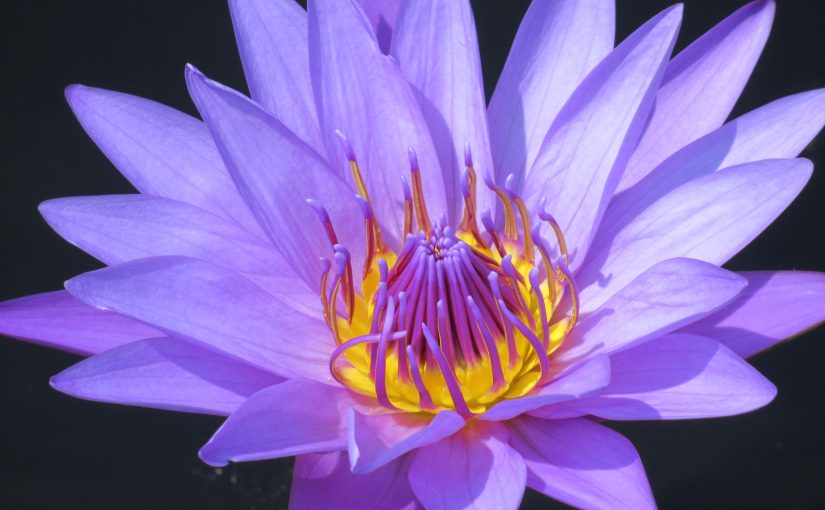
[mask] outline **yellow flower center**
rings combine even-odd
[[[338,244],[328,216],[318,204],[314,204],[335,249],[334,263],[327,262],[321,284],[321,298],[326,320],[338,345],[329,363],[332,376],[351,390],[374,399],[382,407],[411,412],[433,413],[453,409],[466,418],[483,413],[500,400],[517,398],[546,383],[550,374],[550,354],[557,349],[576,322],[578,306],[576,289],[567,266],[567,250],[559,225],[545,212],[538,216],[552,228],[560,255],[554,265],[550,248],[540,236],[540,228],[531,228],[531,219],[523,200],[507,185],[503,188],[487,182],[502,204],[504,220],[501,232],[496,229],[489,212],[481,216],[485,231],[479,230],[476,206],[476,176],[468,150],[462,184],[464,195],[464,218],[455,230],[442,222],[431,222],[422,190],[421,173],[411,151],[411,187],[405,184],[404,245],[396,252],[386,246],[355,156],[348,150],[351,168],[365,216],[367,254],[360,287],[356,288],[348,250]]]

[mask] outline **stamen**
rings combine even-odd
[[[472,297],[468,295],[466,298],[470,310],[487,349],[491,364],[491,374],[494,381],[490,391],[496,391],[503,387],[505,383],[504,376],[498,351],[494,340],[486,324],[479,308]]]
[[[324,317],[327,324],[332,328],[332,322],[336,319],[330,308],[330,304],[328,299],[327,288],[328,278],[332,267],[331,263],[327,258],[321,257],[322,272],[322,276],[320,284],[320,295],[322,303]]]
[[[476,187],[477,183],[476,174],[473,165],[472,156],[469,143],[465,144],[465,169],[461,176],[461,184],[464,201],[464,210],[460,228],[472,234],[475,241],[480,245],[484,245],[484,241],[479,230],[476,219],[477,212],[476,211],[477,204],[476,199]]]
[[[542,343],[545,349],[549,348],[549,324],[545,300],[540,288],[539,275],[539,270],[534,267],[529,273],[529,279],[533,291],[536,297],[538,304],[540,313],[542,334]]]
[[[511,312],[504,307],[504,303],[500,301],[499,305],[503,313],[507,319],[528,341],[535,351],[539,362],[541,372],[540,381],[543,385],[549,376],[549,361],[546,352],[543,348],[540,341],[531,330],[531,329],[524,324]]]
[[[376,394],[377,399],[382,406],[392,409],[397,409],[390,401],[387,394],[386,381],[386,369],[387,343],[392,329],[395,312],[395,301],[391,296],[388,301],[383,327],[378,344],[377,353],[377,363],[374,381]]]
[[[530,309],[519,287],[519,283],[526,285],[525,278],[514,268],[512,261],[512,255],[507,255],[502,259],[501,266],[505,274],[510,277],[512,288],[521,309],[528,320],[531,328],[535,328],[535,321],[532,313],[529,312]]]
[[[550,250],[545,241],[540,234],[540,225],[536,225],[531,231],[531,236],[536,246],[542,257],[546,275],[546,280],[548,285],[550,302],[554,307],[556,302],[556,287],[555,283],[556,279],[556,274],[553,268],[551,258],[549,254]]]
[[[531,229],[531,224],[527,208],[523,200],[514,190],[514,182],[515,178],[514,174],[509,174],[505,182],[505,188],[511,199],[515,204],[522,222],[524,257],[533,265],[535,258],[533,243],[530,235]]]
[[[340,336],[336,310],[337,304],[336,302],[341,283],[346,273],[346,269],[348,264],[346,255],[341,252],[334,253],[335,265],[335,272],[332,287],[328,301],[330,308],[331,318],[330,325],[337,343],[340,343]]]
[[[380,339],[380,335],[376,334],[370,334],[354,337],[342,344],[338,345],[330,357],[329,368],[330,372],[334,379],[343,385],[347,385],[336,369],[338,361],[343,354],[350,349],[360,345],[376,344]],[[389,336],[388,341],[396,341],[403,340],[407,331],[399,331],[393,333]]]
[[[415,387],[419,394],[419,405],[421,408],[431,410],[436,408],[433,402],[429,392],[424,383],[420,370],[420,364],[411,345],[407,345],[405,351],[410,361],[410,371]]]
[[[549,213],[545,211],[539,212],[539,218],[547,223],[552,227],[558,242],[560,251],[564,260],[565,264],[569,264],[568,248],[560,226],[553,216]]]
[[[396,352],[398,359],[398,379],[403,382],[408,382],[410,376],[406,368],[408,363],[407,349],[406,347],[409,339],[406,335],[403,343],[399,342],[396,347]],[[407,329],[407,316],[406,312],[407,308],[406,292],[402,291],[397,296],[399,304],[397,325],[399,329],[402,328]]]
[[[464,418],[470,418],[472,414],[462,393],[458,382],[449,365],[443,355],[437,341],[433,336],[426,324],[422,324],[422,331],[427,343],[429,350],[432,354],[441,372],[456,411]]]
[[[337,236],[335,232],[330,218],[325,208],[315,199],[309,198],[304,201],[313,208],[324,228],[331,245],[334,245],[338,243]]]
[[[492,217],[490,212],[487,208],[482,214],[481,218],[484,226],[491,238],[500,256],[506,256],[506,251],[503,245],[498,237]]]
[[[371,205],[371,200],[360,170],[352,145],[344,133],[339,130],[335,130],[335,133],[341,141],[347,158],[349,162],[352,175],[359,195],[365,198]]]
[[[501,309],[500,303],[504,302],[498,280],[499,275],[495,271],[491,271],[488,276],[488,280],[496,302],[496,309],[498,312],[505,332],[508,348],[508,365],[511,369],[515,365],[519,357],[515,342],[515,337],[512,330],[512,326],[506,321]]]
[[[412,190],[416,216],[419,228],[425,230],[429,235],[432,231],[430,218],[427,210],[426,203],[423,192],[423,187],[420,170],[416,154],[411,146],[408,150],[411,172]]]
[[[448,362],[454,367],[456,364],[456,360],[453,340],[452,329],[448,323],[447,312],[443,299],[439,299],[436,304],[439,328],[438,333],[441,340],[441,344]],[[443,275],[443,265],[439,264],[438,268],[440,273]],[[446,294],[444,290],[441,290],[440,295],[445,296]]]
[[[568,287],[571,292],[572,305],[571,314],[566,329],[566,334],[571,331],[577,320],[580,306],[578,292],[571,272],[563,260],[559,260],[557,264],[568,284]]]
[[[485,183],[498,197],[504,208],[505,219],[504,234],[508,239],[515,240],[518,238],[518,229],[512,204],[506,192],[497,185],[495,183],[491,175],[488,173],[485,177]]]
[[[345,288],[345,302],[348,322],[352,322],[354,316],[355,298],[355,293],[352,266],[351,263],[351,256],[348,250],[341,244],[335,244],[333,248],[336,253],[341,253],[344,255],[346,263],[346,270],[343,281],[343,284]]]
[[[401,180],[402,184],[404,199],[404,221],[403,228],[404,236],[407,237],[413,233],[413,202],[412,195],[409,184],[406,178],[402,176]]]

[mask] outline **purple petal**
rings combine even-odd
[[[310,381],[297,379],[263,389],[249,398],[233,413],[200,451],[199,456],[206,463],[213,466],[224,466],[230,461],[238,462],[269,459],[311,453],[346,449],[346,421],[343,414],[343,407],[348,400],[346,390]]]
[[[757,0],[740,9],[695,41],[672,60],[668,66],[656,99],[656,106],[645,132],[628,164],[618,189],[623,190],[635,184],[669,156],[689,143],[719,127],[726,119],[740,95],[761,53],[770,32],[775,10],[774,1]]]
[[[639,137],[655,97],[655,92],[674,43],[681,19],[682,7],[678,5],[663,12],[636,31],[596,67],[576,90],[557,117],[544,140],[536,159],[525,180],[525,197],[534,208],[546,200],[546,207],[558,220],[564,232],[574,266],[581,264],[591,239],[618,182],[625,164]]]
[[[334,130],[340,130],[349,138],[358,160],[378,217],[386,226],[385,230],[397,240],[400,236],[403,213],[403,198],[400,178],[409,172],[408,147],[416,151],[423,175],[424,191],[432,218],[438,218],[447,211],[444,181],[428,128],[410,87],[395,61],[381,53],[367,19],[356,0],[310,0],[308,4],[310,57],[312,77],[321,124],[330,160],[342,175],[350,175],[349,163]]]
[[[318,152],[323,151],[323,144],[319,129],[316,110],[310,81],[306,13],[299,4],[291,0],[230,0],[230,7],[239,50],[251,97],[300,138]]]
[[[502,421],[511,419],[517,416],[551,404],[577,399],[599,391],[608,386],[610,379],[610,359],[604,355],[597,355],[578,364],[565,371],[554,381],[540,389],[537,393],[510,400],[506,400],[495,405],[479,419],[490,421]]]
[[[520,455],[508,445],[506,430],[495,424],[483,425],[479,423],[437,443],[427,446],[416,451],[410,467],[409,478],[413,491],[423,505],[429,510],[448,510],[459,509],[498,510],[517,509],[524,494],[526,470],[524,462]]]
[[[393,35],[401,7],[401,0],[360,0],[361,5],[373,28],[379,47],[383,53],[389,54]]]
[[[591,356],[597,353],[611,353],[651,339],[695,321],[717,310],[735,298],[747,284],[744,278],[710,264],[693,259],[672,259],[658,263],[640,275],[596,310],[582,318],[565,341],[556,357],[560,361],[569,361]]]
[[[299,279],[272,246],[234,224],[196,207],[181,202],[143,195],[113,195],[104,196],[65,198],[47,201],[40,205],[40,210],[51,227],[67,240],[109,265],[152,256],[179,255],[201,259],[226,267],[242,274],[274,295],[287,297],[294,303],[300,303],[303,310],[313,312],[318,309],[319,296]]]
[[[684,328],[680,332],[706,336],[719,341],[741,357],[749,357],[784,340],[802,333],[825,321],[825,273],[789,272],[749,272],[741,273],[748,281],[748,285],[736,299],[717,312]]]
[[[130,95],[78,85],[66,88],[66,97],[73,111],[88,134],[118,169],[141,193],[173,199],[192,204],[236,222],[254,233],[263,235],[259,225],[240,196],[218,153],[205,125],[196,119],[161,104]]]
[[[582,306],[587,311],[592,310],[642,271],[665,258],[688,257],[719,265],[725,262],[758,235],[785,209],[801,190],[811,175],[812,165],[807,159],[768,160],[737,166],[688,182],[659,200],[633,219],[628,225],[616,231],[600,233],[577,277],[577,281],[582,288],[581,297]]]
[[[157,257],[134,261],[78,276],[67,282],[66,287],[73,296],[95,307],[114,311],[152,325],[172,336],[190,340],[285,377],[304,377],[324,382],[329,380],[328,362],[334,346],[330,332],[322,318],[309,316],[292,307],[289,301],[275,298],[235,272],[199,260],[182,257]]]
[[[331,252],[330,242],[320,221],[306,200],[312,198],[327,208],[340,242],[346,244],[353,256],[355,267],[360,267],[363,259],[363,216],[354,198],[354,189],[333,173],[321,157],[279,122],[242,95],[207,79],[193,68],[188,67],[187,77],[190,93],[207,123],[226,162],[242,193],[266,229],[273,243],[293,269],[311,287],[317,287],[321,272],[319,257]]]
[[[459,430],[465,425],[465,421],[454,411],[443,411],[432,417],[405,413],[399,414],[365,415],[350,408],[349,415],[349,455],[352,471],[357,474],[369,473],[385,465],[411,450],[434,443],[451,435]]]
[[[213,352],[181,340],[169,338],[156,338],[129,343],[97,355],[80,362],[51,379],[52,387],[71,396],[90,400],[178,411],[225,415],[229,414],[256,391],[283,381],[279,377],[256,368],[242,364]]]
[[[459,178],[465,166],[465,145],[469,143],[475,167],[485,172],[492,168],[481,65],[473,13],[468,0],[454,0],[445,2],[407,2],[400,13],[392,44],[392,54],[412,86],[432,136],[447,186],[448,203],[453,206],[452,214],[457,215],[462,202]],[[492,194],[480,185],[478,210],[482,211],[493,206]]]
[[[655,509],[656,505],[639,456],[632,444],[624,437],[606,427],[585,419],[559,420],[552,421],[525,417],[510,422],[512,445],[523,457],[528,469],[527,485],[553,498],[573,506],[590,509],[631,510]]]
[[[422,508],[413,495],[407,479],[408,463],[405,459],[400,459],[366,475],[355,475],[350,470],[345,451],[330,453],[299,455],[296,459],[289,506],[290,510],[317,510],[321,509],[362,510],[376,509],[385,510],[417,510]]]
[[[598,395],[570,403],[570,407],[605,419],[616,420],[695,419],[729,416],[748,412],[768,404],[776,396],[776,388],[745,361],[715,340],[693,335],[671,334],[612,355],[610,385]]]
[[[492,148],[497,179],[502,183],[510,172],[522,178],[533,164],[539,149],[553,121],[562,107],[587,74],[613,49],[615,6],[613,1],[589,0],[555,0],[532,2],[521,23],[490,103],[488,113]]]
[[[0,333],[12,337],[42,345],[83,355],[95,354],[130,342],[162,336],[160,331],[128,318],[111,312],[101,311],[86,305],[62,290],[19,298],[0,303]]]
[[[600,226],[596,237],[607,236],[612,231],[626,225],[653,203],[681,185],[691,180],[727,167],[765,159],[792,158],[797,156],[819,132],[825,123],[825,88],[786,97],[743,115],[685,147],[669,158],[632,187],[614,197]]]

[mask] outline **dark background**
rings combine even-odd
[[[53,1],[5,0],[0,18],[2,45],[2,97],[0,107],[0,300],[60,288],[66,278],[98,267],[97,263],[53,234],[35,211],[40,201],[59,196],[128,193],[133,190],[86,137],[63,101],[63,87],[76,82],[133,93],[194,113],[183,80],[184,63],[191,62],[213,78],[245,91],[227,8],[223,0]],[[0,337],[0,507],[12,509],[286,509],[292,460],[235,465],[221,471],[205,467],[195,455],[220,422],[219,418],[113,406],[71,399],[48,388],[48,377],[79,360],[74,356]],[[771,406],[745,416],[711,421],[615,424],[641,451],[658,502],[663,509],[770,508],[825,508],[825,327],[752,360],[756,367],[779,386],[779,396]],[[784,95],[825,86],[825,8],[822,1],[780,0],[774,32],[734,116]],[[825,270],[825,139],[819,137],[804,154],[819,167],[809,185],[785,214],[727,266],[736,270],[769,268]],[[491,92],[527,2],[475,2],[487,91]],[[743,3],[689,0],[677,51]],[[668,2],[619,0],[617,38],[622,39]],[[528,492],[522,508],[558,508],[546,498]]]

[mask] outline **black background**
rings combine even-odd
[[[0,18],[2,43],[2,100],[0,108],[0,300],[60,288],[65,279],[99,265],[52,233],[36,213],[38,202],[59,196],[128,193],[133,190],[86,137],[63,101],[63,86],[76,82],[133,93],[194,113],[183,82],[184,63],[191,62],[211,77],[241,90],[245,88],[226,4],[221,0],[130,1],[51,1],[5,0]],[[218,418],[105,405],[71,399],[48,388],[48,377],[79,360],[74,356],[0,337],[0,507],[12,509],[286,509],[291,459],[233,466],[219,472],[200,463],[195,453],[220,423]],[[753,363],[780,388],[773,405],[749,415],[713,421],[615,424],[639,447],[660,507],[667,509],[766,508],[825,508],[825,327],[754,359]],[[774,29],[765,52],[735,112],[735,116],[784,95],[825,86],[825,9],[822,2],[780,0]],[[809,185],[786,213],[727,266],[733,270],[771,268],[825,270],[825,138],[819,137],[803,154],[819,167]],[[527,2],[474,2],[487,88],[491,92]],[[677,51],[732,11],[742,2],[689,0]],[[617,37],[621,39],[665,6],[667,2],[619,0]],[[522,508],[558,508],[550,500],[529,491]]]

